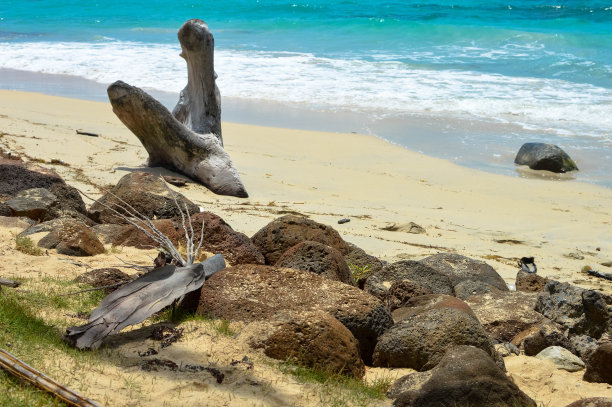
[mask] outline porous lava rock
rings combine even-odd
[[[72,219],[64,219],[61,224],[38,242],[39,246],[44,248],[51,249],[55,248],[58,253],[73,256],[93,256],[104,252],[104,247],[95,234],[83,223]]]
[[[140,249],[151,249],[156,248],[160,245],[134,225],[129,224],[124,226],[112,241],[112,246],[123,246],[134,247]],[[180,240],[185,240],[184,231],[170,219],[159,219],[150,221],[154,227],[162,233],[171,241],[173,245],[177,246]],[[151,231],[150,227],[144,223],[140,223],[138,224],[150,233]]]
[[[284,252],[295,245],[304,241],[315,241],[333,247],[344,255],[350,252],[350,248],[335,229],[331,227],[297,215],[286,215],[272,221],[261,229],[251,237],[251,241],[264,256],[266,264],[271,265],[275,264]]]
[[[456,345],[471,345],[484,350],[492,358],[496,358],[496,352],[487,334],[478,321],[462,311],[450,308],[441,308],[426,311],[413,316],[399,322],[381,336],[376,346],[373,357],[373,366],[384,367],[395,367],[412,368],[416,370],[428,370],[436,366],[447,350]]]
[[[403,307],[409,306],[409,302],[414,298],[427,295],[432,294],[431,290],[413,281],[405,280],[401,280],[393,283],[389,289],[387,296],[387,303],[390,311]]]
[[[556,145],[544,143],[525,143],[520,148],[515,158],[514,163],[518,165],[526,165],[533,170],[545,170],[557,173],[564,173],[570,171],[576,171],[578,168],[575,163],[565,151]]]
[[[548,279],[539,275],[535,273],[528,273],[524,271],[519,270],[516,277],[515,283],[516,291],[535,292],[539,292],[543,290],[549,281]]]
[[[502,291],[469,297],[466,302],[477,316],[485,330],[496,340],[500,342],[505,342],[509,341],[516,335],[530,326],[543,320],[543,316],[534,310],[534,308],[537,298],[537,294],[533,293],[517,292],[500,292]]]
[[[350,331],[335,318],[325,311],[316,310],[314,311],[291,311],[281,312],[265,321],[252,322],[241,331],[239,338],[246,341],[254,349],[262,348],[267,356],[284,361],[291,361],[300,365],[315,368],[333,374],[346,374],[360,379],[365,373],[364,364],[360,356],[358,342]]]
[[[606,303],[602,295],[595,291],[583,289],[567,283],[552,281],[546,285],[544,290],[538,294],[538,298],[535,309],[546,317],[568,329],[570,336],[583,334],[598,339],[608,328],[610,324],[610,314]]]
[[[612,384],[612,343],[604,343],[594,350],[588,357],[586,361],[586,370],[583,378],[585,381],[592,382]]]
[[[106,287],[109,286],[130,281],[132,278],[127,274],[116,268],[99,268],[84,273],[78,276],[75,280],[78,282],[88,284],[94,287],[104,287],[104,293],[109,294],[119,288],[119,286],[111,287]]]
[[[136,171],[124,175],[113,188],[92,204],[88,212],[89,217],[98,223],[106,223],[125,224],[129,223],[113,212],[109,207],[114,209],[125,215],[125,211],[120,209],[121,206],[126,207],[130,206],[142,215],[152,219],[163,219],[180,218],[180,212],[177,203],[184,213],[186,208],[191,215],[199,212],[199,207],[179,193],[169,189],[162,179],[148,172]]]
[[[259,265],[240,265],[223,270],[215,274],[203,285],[197,310],[198,314],[241,321],[256,321],[267,320],[280,311],[308,311],[321,310],[329,313],[347,327],[359,342],[360,354],[366,364],[371,363],[373,350],[379,337],[394,324],[391,317],[385,306],[376,298],[352,286],[325,278],[309,272],[293,269]]]
[[[458,310],[465,313],[478,322],[478,318],[468,304],[462,300],[453,296],[442,294],[429,294],[411,298],[404,306],[393,311],[392,315],[396,323],[402,320],[426,311],[433,309],[449,308]]]
[[[394,283],[402,281],[410,281],[418,284],[436,294],[453,294],[452,286],[450,281],[447,276],[428,266],[416,261],[408,260],[402,260],[386,266],[380,271],[370,276],[364,286],[364,290],[385,302],[388,297],[388,292],[390,288]]]
[[[543,320],[519,333],[510,341],[518,347],[522,348],[527,356],[535,356],[543,350],[552,346],[560,346],[572,352],[575,352],[571,342],[564,333],[563,327],[547,319]]]
[[[14,216],[20,216],[27,217],[36,221],[42,221],[50,217],[49,215],[53,207],[60,205],[57,197],[46,189],[42,188],[35,188],[21,191],[14,197],[6,201],[6,205],[10,207]]]
[[[355,285],[352,275],[341,253],[332,247],[313,241],[306,241],[297,244],[284,252],[275,265],[279,267],[284,267],[298,269],[311,272],[333,280],[340,281],[351,285]]]
[[[430,378],[417,390],[405,391],[398,396],[393,405],[399,407],[467,406],[492,407],[513,407],[517,406],[536,407],[536,403],[517,387],[496,364],[487,353],[481,349],[471,346],[456,346],[449,349],[441,359],[439,363],[433,370]]]
[[[368,278],[382,269],[387,264],[378,258],[367,253],[362,249],[355,245],[349,242],[347,242],[350,251],[343,256],[350,270],[352,267],[352,273],[359,288],[363,289],[365,283]]]
[[[54,171],[32,163],[25,163],[21,161],[13,160],[4,158],[0,158],[0,195],[3,195],[12,197],[17,195],[21,191],[36,188],[40,188],[49,189],[54,183],[66,184],[61,176]]]
[[[464,281],[469,280],[485,283],[501,291],[509,291],[505,282],[501,276],[496,272],[494,268],[484,262],[453,253],[439,253],[420,260],[420,262],[435,269],[441,273],[449,277],[453,287]]]
[[[578,400],[566,406],[567,407],[612,407],[612,398],[595,397],[593,398],[586,398]]]

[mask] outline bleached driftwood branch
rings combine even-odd
[[[179,101],[172,114],[160,103],[142,90],[120,81],[111,84],[107,91],[113,110],[118,117],[139,139],[149,154],[148,166],[160,166],[177,171],[199,182],[217,194],[241,197],[248,197],[246,190],[228,154],[223,148],[221,129],[221,118],[220,95],[215,83],[215,78],[213,54],[214,50],[214,39],[205,22],[198,19],[193,19],[186,22],[179,31],[178,36],[182,49],[181,56],[187,61],[188,83],[181,93]]]
[[[60,384],[39,371],[33,368],[11,354],[0,348],[0,367],[12,374],[56,396],[71,406],[90,407],[102,407],[97,403],[84,397],[72,390]]]

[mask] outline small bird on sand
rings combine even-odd
[[[537,267],[534,261],[534,257],[523,257],[518,261],[518,265],[521,269],[523,271],[534,274],[537,273]]]

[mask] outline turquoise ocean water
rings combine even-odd
[[[333,1],[309,0],[146,1],[0,0],[0,87],[37,90],[30,77],[15,75],[15,70],[43,74],[61,74],[73,79],[82,78],[105,84],[120,79],[137,86],[174,95],[185,85],[186,72],[176,37],[177,28],[190,17],[204,19],[215,36],[215,65],[227,119],[247,121],[270,116],[269,124],[291,125],[291,118],[302,127],[371,133],[408,148],[481,169],[514,174],[513,156],[524,141],[554,142],[568,151],[583,169],[576,178],[612,187],[612,1],[538,0]],[[278,106],[289,121],[279,120]],[[39,75],[39,82],[54,79]]]

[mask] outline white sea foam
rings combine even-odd
[[[297,53],[216,50],[215,65],[222,95],[234,98],[271,100],[299,104],[322,109],[348,109],[381,114],[431,114],[467,116],[502,122],[523,124],[527,128],[553,131],[560,135],[588,135],[612,140],[612,92],[605,88],[553,79],[516,77],[457,70],[436,70],[416,69],[394,59],[391,55],[381,56],[372,61],[320,58],[309,54]],[[46,73],[74,75],[108,84],[119,79],[140,87],[176,92],[186,85],[186,71],[178,45],[117,42],[98,43],[0,43],[0,67]],[[498,59],[504,55],[502,51],[490,56]],[[469,52],[482,53],[479,48]]]

